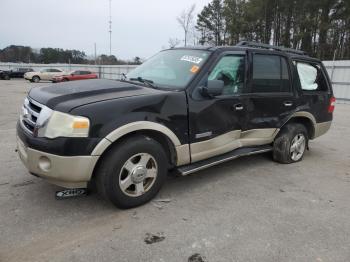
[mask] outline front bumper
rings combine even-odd
[[[87,186],[87,182],[90,181],[96,163],[97,163],[99,156],[60,156],[36,150],[28,147],[17,137],[17,148],[19,156],[23,163],[29,171],[32,174],[45,179],[49,182],[56,185],[68,188],[83,188]]]

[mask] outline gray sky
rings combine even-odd
[[[94,53],[94,45],[96,41],[98,54],[109,52],[108,17],[109,0],[1,0],[0,29],[0,49],[12,44],[33,46],[33,48],[48,47],[54,47],[83,50],[90,56]],[[112,53],[119,58],[128,59],[137,56],[146,58],[157,52],[164,46],[168,46],[169,37],[183,39],[183,32],[175,19],[183,10],[188,8],[195,2],[197,13],[211,0],[112,0]]]

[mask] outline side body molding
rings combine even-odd
[[[174,146],[177,154],[177,165],[182,165],[186,164],[190,162],[190,158],[189,145],[187,144],[181,145],[181,143],[177,136],[173,133],[170,129],[163,125],[155,122],[147,121],[139,121],[130,123],[120,127],[110,133],[103,139],[100,142],[95,148],[91,154],[91,155],[95,156],[99,156],[103,154],[103,153],[111,144],[119,139],[124,136],[132,132],[143,130],[150,130],[157,131],[167,136]]]

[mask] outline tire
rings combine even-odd
[[[5,75],[4,78],[6,80],[10,80],[10,76],[9,75]]]
[[[151,138],[144,136],[133,136],[115,145],[103,158],[97,169],[96,176],[96,184],[98,193],[110,201],[116,206],[120,208],[130,208],[142,205],[154,198],[161,188],[165,180],[167,174],[168,160],[162,146],[158,142]],[[142,165],[142,162],[147,163]]]
[[[63,78],[61,82],[65,82],[70,81],[66,78]]]
[[[38,76],[33,76],[32,78],[32,82],[38,83],[40,81],[40,77]]]
[[[298,162],[302,160],[305,152],[308,147],[308,133],[306,128],[304,125],[297,123],[291,123],[283,127],[283,128],[276,138],[273,144],[273,159],[277,162],[287,164]]]

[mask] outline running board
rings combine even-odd
[[[217,156],[204,160],[196,162],[195,163],[183,166],[177,168],[177,170],[180,174],[184,176],[193,173],[207,168],[213,166],[244,156],[247,156],[272,151],[272,146],[268,145],[263,145],[265,146],[254,147],[250,147],[240,148],[224,154],[219,156]]]

